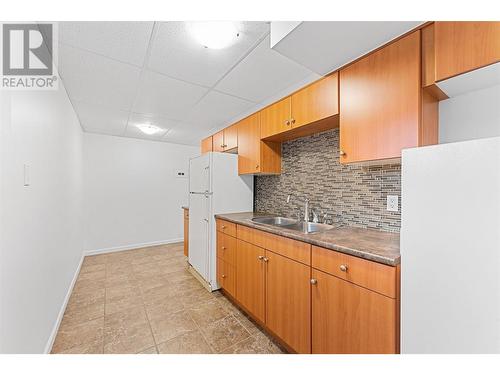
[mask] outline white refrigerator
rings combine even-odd
[[[216,227],[214,215],[219,214],[253,211],[253,176],[246,175],[238,176],[238,155],[234,154],[210,152],[190,160],[189,175],[189,263],[196,272],[205,282],[205,286],[211,290],[219,289],[216,279]]]
[[[404,150],[402,156],[402,215],[401,238],[401,353],[500,353],[500,137],[496,137]]]

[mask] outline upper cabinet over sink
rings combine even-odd
[[[262,110],[261,125],[261,135],[262,139],[277,141],[282,141],[297,138],[330,129],[338,126],[338,116],[339,112],[338,99],[338,74],[336,72],[305,87],[289,96],[267,107]]]
[[[416,31],[380,49],[350,65],[340,71],[340,163],[364,162],[396,159],[401,157],[401,149],[411,147],[416,147],[424,143],[422,139],[421,96],[420,31]],[[435,140],[437,144],[437,128]]]

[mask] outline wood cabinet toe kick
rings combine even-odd
[[[345,254],[228,221],[217,219],[217,272],[219,284],[232,301],[253,317],[258,324],[281,342],[289,351],[299,353],[356,353],[360,354],[383,353],[390,354],[399,353],[399,283],[400,267],[387,265]]]

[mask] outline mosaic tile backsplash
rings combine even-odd
[[[318,213],[322,222],[323,214],[327,214],[327,220],[351,226],[377,229],[386,231],[399,232],[401,217],[400,211],[392,212],[386,210],[386,198],[388,194],[399,196],[399,207],[401,207],[401,166],[397,164],[365,167],[339,164],[339,129],[333,130],[282,143],[282,174],[275,176],[255,176],[255,211],[268,212],[290,217],[296,217],[298,212],[303,213],[305,197],[310,200],[310,207]],[[287,197],[291,193],[291,201],[287,204]]]

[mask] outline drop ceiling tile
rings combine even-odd
[[[130,114],[125,134],[125,136],[144,139],[160,140],[170,129],[179,125],[179,123],[175,121],[156,116],[151,116],[135,113]],[[140,124],[150,124],[158,127],[163,130],[153,135],[147,135],[136,127]]]
[[[269,24],[265,22],[235,22],[239,35],[233,44],[226,48],[217,50],[206,48],[197,42],[189,32],[189,22],[164,22],[159,25],[158,32],[154,39],[148,64],[148,68],[161,73],[190,82],[211,87],[255,45],[269,30]]]
[[[207,131],[198,127],[186,124],[180,124],[179,126],[169,131],[162,139],[163,141],[167,142],[199,146],[200,140],[206,136]]]
[[[200,86],[195,85],[168,77],[164,75],[149,71],[144,71],[140,85],[137,100],[133,108],[134,113],[153,114],[173,119],[183,119],[199,100],[207,93],[208,89]]]
[[[237,98],[229,95],[214,91],[210,91],[193,109],[191,113],[186,118],[186,122],[192,124],[196,124],[204,129],[209,129],[225,123],[241,113],[256,105],[253,102]]]
[[[107,56],[120,61],[142,67],[151,35],[154,22],[59,22],[59,42],[89,51]]]
[[[270,41],[268,36],[244,59],[226,76],[216,85],[215,89],[227,93],[256,102],[262,101],[276,92],[282,91],[297,81],[303,80],[312,73],[311,71],[270,48]]]
[[[127,122],[128,116],[128,112],[95,105],[77,101],[73,101],[73,106],[77,114],[81,124],[85,131],[111,135],[123,135]]]
[[[130,110],[135,96],[140,77],[140,69],[127,64],[118,62],[114,60],[60,44],[59,47],[59,71],[69,95],[72,100],[84,102],[126,111]]]

